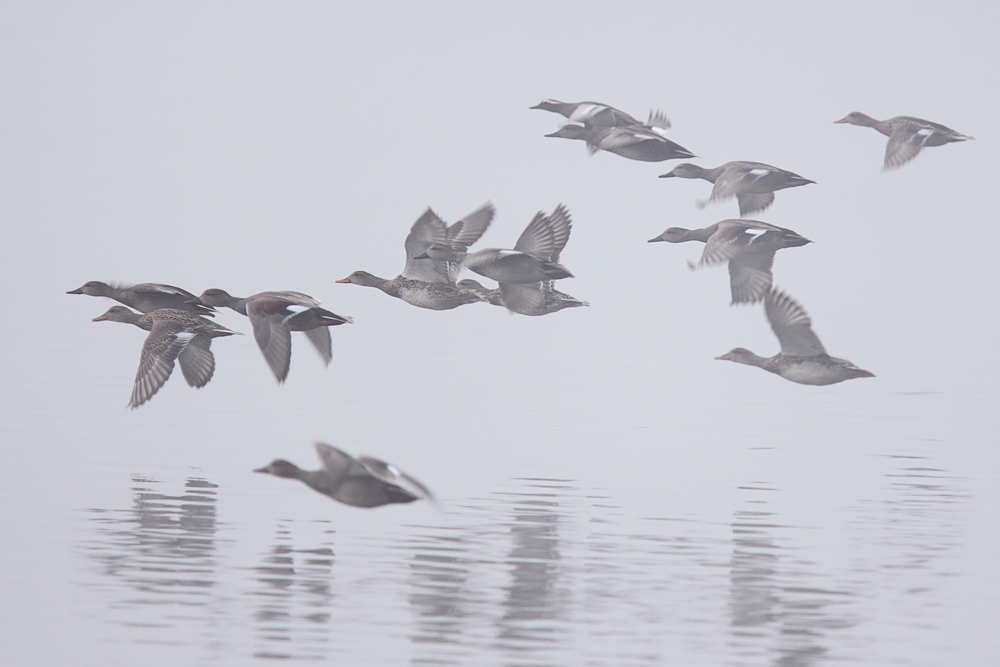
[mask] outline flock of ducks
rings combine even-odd
[[[804,245],[811,242],[792,230],[741,217],[765,210],[773,203],[776,191],[816,183],[793,172],[759,162],[731,161],[711,169],[688,163],[679,164],[659,178],[703,179],[714,184],[708,200],[696,202],[699,207],[736,197],[741,219],[727,219],[696,231],[673,226],[648,242],[700,241],[706,244],[700,261],[690,268],[728,263],[733,304],[764,302],[766,316],[781,346],[781,352],[767,359],[740,347],[715,359],[756,366],[799,384],[827,385],[875,375],[844,359],[830,356],[819,340],[804,309],[786,293],[772,286],[772,269],[777,250]],[[671,124],[662,113],[653,110],[645,124],[615,107],[592,101],[569,103],[547,99],[532,108],[559,113],[568,120],[557,132],[545,136],[584,140],[591,155],[601,149],[631,159],[654,162],[694,156],[690,151],[665,137],[664,132]],[[940,124],[904,115],[879,122],[860,112],[853,112],[837,122],[872,127],[889,137],[883,169],[896,168],[915,158],[923,147],[973,139]]]
[[[443,311],[482,301],[527,316],[545,316],[563,309],[590,305],[556,289],[555,281],[574,276],[559,260],[573,228],[569,210],[561,203],[549,214],[538,212],[511,248],[470,249],[491,225],[496,210],[489,202],[450,226],[429,208],[412,226],[404,242],[406,261],[402,273],[390,280],[359,270],[336,282],[372,287],[417,307]],[[312,297],[295,291],[268,291],[240,299],[219,288],[207,289],[200,296],[170,285],[149,282],[123,287],[92,280],[67,293],[111,298],[121,303],[92,320],[129,323],[149,332],[143,346],[129,404],[134,409],[149,401],[168,380],[177,362],[188,385],[200,389],[210,381],[216,368],[211,339],[241,334],[207,319],[225,306],[247,317],[265,361],[279,383],[285,382],[291,364],[291,331],[304,332],[327,366],[332,358],[330,327],[353,322],[352,318],[331,313]],[[772,267],[777,250],[802,246],[812,241],[791,230],[743,217],[723,220],[701,229],[670,228],[648,242],[702,242],[706,246],[695,268],[728,263],[733,305],[763,302],[766,315],[782,350],[768,359],[738,347],[716,359],[756,366],[800,384],[825,385],[874,375],[848,361],[828,355],[803,308],[785,292],[773,286]],[[313,489],[349,506],[370,507],[435,498],[423,484],[386,462],[370,457],[354,457],[326,443],[315,443],[323,468],[308,472],[281,458],[255,471],[301,481]],[[568,120],[555,132],[545,136],[583,140],[590,154],[603,150],[634,160],[653,162],[696,156],[664,135],[672,124],[662,112],[652,111],[645,123],[620,110],[602,103],[546,100],[530,108],[559,113]],[[704,179],[714,184],[710,197],[699,206],[736,197],[741,217],[769,208],[778,190],[816,183],[795,173],[758,162],[734,161],[709,169],[688,163],[680,164],[659,178]],[[836,122],[872,127],[889,137],[883,169],[897,168],[912,159],[925,147],[972,139],[940,124],[904,116],[879,121],[857,111]],[[472,279],[457,280],[462,267],[498,283],[491,289]]]

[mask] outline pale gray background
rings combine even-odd
[[[0,210],[3,232],[0,413],[6,469],[0,492],[0,657],[5,664],[243,664],[255,656],[341,657],[345,664],[818,664],[837,659],[872,665],[997,665],[1000,529],[998,479],[997,128],[1000,9],[992,2],[936,3],[406,3],[4,2],[0,8]],[[581,142],[545,138],[561,117],[527,108],[547,97],[602,100],[640,117],[659,107],[674,121],[670,136],[710,166],[734,159],[757,160],[792,170],[819,183],[781,192],[760,219],[795,229],[816,243],[778,255],[774,280],[803,303],[826,347],[878,376],[820,389],[712,358],[739,344],[767,356],[779,349],[760,308],[730,308],[725,270],[687,271],[701,247],[645,243],[668,226],[701,227],[738,214],[734,200],[697,210],[710,184],[655,178],[677,163],[646,164],[603,153],[589,159]],[[144,334],[126,325],[89,323],[112,302],[63,293],[93,279],[225,288],[240,296],[271,289],[300,289],[356,322],[332,330],[335,359],[327,370],[298,335],[288,383],[277,387],[251,336],[216,341],[217,377],[195,392],[177,374],[147,406],[125,409]],[[406,230],[428,205],[451,222],[490,199],[499,212],[482,245],[509,247],[535,212],[567,204],[575,229],[562,259],[578,276],[560,287],[593,306],[530,319],[481,304],[441,313],[417,309],[370,289],[333,283],[360,268],[390,279],[402,269]],[[315,439],[392,460],[438,492],[445,512],[423,503],[364,512],[334,504],[297,484],[250,473],[278,455],[312,467]],[[261,562],[283,540],[327,558],[301,600],[289,602],[288,640],[275,641],[256,605]],[[831,124],[854,109],[879,118],[908,114],[944,123],[978,140],[929,149],[899,171],[880,173],[886,138],[869,129]],[[178,498],[192,478],[216,485],[211,526],[170,525],[160,543],[122,517],[150,493]],[[437,534],[451,536],[458,583],[445,576],[441,610],[426,606],[420,569]],[[538,485],[553,504],[553,533],[528,533]],[[166,562],[211,584],[143,585]],[[207,551],[184,552],[185,529],[211,538]],[[541,623],[559,627],[543,640],[508,630]],[[248,322],[227,310],[217,319],[250,335]],[[766,535],[750,545],[741,540],[747,520]],[[197,505],[183,499],[165,502],[178,517]],[[313,602],[330,616],[306,617]]]

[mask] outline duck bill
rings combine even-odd
[[[716,360],[731,360],[731,359],[728,354],[724,354],[724,355],[713,358]]]
[[[83,294],[82,287],[74,290],[68,291],[67,290],[66,294]]]
[[[673,172],[669,172],[659,176],[659,178],[668,178],[675,177],[675,175]]]
[[[848,122],[846,117],[845,118],[838,120],[832,122],[835,124],[844,124]]]
[[[336,280],[335,283],[337,283],[346,284],[351,282],[349,278],[343,278],[345,279]]]
[[[93,318],[92,322],[107,321],[108,319],[106,315],[102,315],[95,318]]]
[[[650,243],[656,242],[660,242],[664,241],[664,240],[661,235],[656,237],[648,240],[647,242]]]

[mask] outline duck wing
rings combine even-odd
[[[532,316],[544,314],[545,298],[541,282],[522,284],[500,282],[499,286],[502,296],[503,305],[511,312]]]
[[[178,359],[184,378],[191,387],[201,388],[208,384],[214,374],[215,366],[214,356],[210,349],[211,341],[209,336],[200,334],[194,336],[178,355]]]
[[[253,329],[255,339],[264,356],[267,363],[279,383],[284,382],[289,371],[291,351],[291,341],[290,330],[284,322],[283,306],[279,312],[269,307],[274,304],[252,301],[247,306],[247,313]]]
[[[514,247],[515,251],[522,252],[533,255],[549,262],[559,262],[559,256],[567,243],[571,231],[572,223],[568,209],[563,204],[559,204],[551,216],[547,216],[542,212],[537,213],[522,233]]]
[[[304,331],[307,337],[320,355],[325,365],[328,366],[332,358],[332,346],[330,332],[328,326],[321,326]]]
[[[774,258],[774,252],[769,253],[747,253],[729,261],[732,304],[745,303],[753,303],[762,300],[770,289],[773,281],[772,270]]]
[[[153,323],[150,333],[145,340],[140,356],[140,361],[129,405],[133,410],[148,401],[166,382],[173,370],[174,362],[183,349],[195,336],[195,332],[185,331],[184,325],[164,320],[158,320]]]
[[[428,488],[416,479],[403,472],[393,465],[377,458],[365,456],[360,456],[356,458],[372,475],[386,483],[398,486],[403,491],[417,498],[422,498],[434,500],[434,496]]]
[[[928,140],[935,132],[934,128],[911,122],[897,124],[889,136],[884,161],[883,170],[899,167],[915,158]]]
[[[449,244],[448,227],[429,207],[413,225],[404,243],[406,254],[406,264],[401,275],[405,278],[425,282],[436,282],[451,283],[447,262],[428,258],[420,259],[414,259],[425,253],[431,245]]]
[[[771,224],[752,220],[730,219],[717,222],[717,230],[709,237],[698,266],[709,266],[719,264],[737,257],[745,253],[754,243],[758,239],[770,232],[778,232],[789,231]]]
[[[773,289],[765,296],[765,312],[772,328],[780,343],[782,354],[791,356],[808,357],[826,354],[825,349],[811,327],[811,320],[801,306],[789,296],[780,290]]]
[[[453,249],[465,251],[481,237],[491,223],[495,214],[495,209],[491,202],[487,202],[483,206],[447,228],[447,242]],[[455,284],[461,268],[460,262],[445,262],[450,284]]]
[[[447,228],[447,242],[453,247],[459,246],[464,249],[476,243],[490,225],[495,215],[495,208],[490,201]]]
[[[741,216],[765,210],[773,203],[775,196],[773,192],[765,193],[746,193],[737,195]]]

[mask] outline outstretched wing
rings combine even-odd
[[[447,240],[451,246],[466,249],[477,241],[491,224],[495,214],[495,208],[490,201],[481,207],[447,228]]]
[[[935,130],[931,127],[927,127],[912,123],[904,123],[898,125],[890,135],[887,143],[883,169],[890,169],[899,167],[915,158],[930,137],[934,134]]]
[[[247,313],[251,323],[256,341],[263,354],[266,361],[279,383],[284,382],[289,371],[291,351],[291,338],[289,329],[283,321],[285,316],[280,312],[270,312],[255,307],[256,303],[252,302],[247,306]]]
[[[782,353],[791,356],[811,357],[826,353],[825,349],[811,327],[810,319],[802,307],[789,296],[780,290],[772,289],[765,298],[765,310],[772,328],[780,343]]]
[[[195,336],[194,332],[185,331],[182,324],[164,320],[156,320],[144,343],[140,356],[140,363],[134,383],[129,406],[134,409],[146,402],[164,385],[172,372],[175,360],[184,348]]]
[[[406,254],[406,263],[402,274],[404,278],[426,282],[437,282],[450,283],[447,263],[443,261],[430,259],[414,259],[418,256],[424,254],[431,245],[448,243],[448,230],[445,224],[429,207],[422,216],[414,223],[404,243]]]
[[[197,388],[201,388],[208,384],[214,374],[215,366],[214,356],[210,349],[211,339],[205,335],[195,335],[179,354],[178,361],[185,379],[190,386]]]
[[[522,233],[514,247],[516,251],[530,254],[550,262],[558,262],[560,254],[567,242],[571,231],[572,223],[568,209],[563,204],[559,204],[551,216],[546,216],[541,211],[536,215]]]

